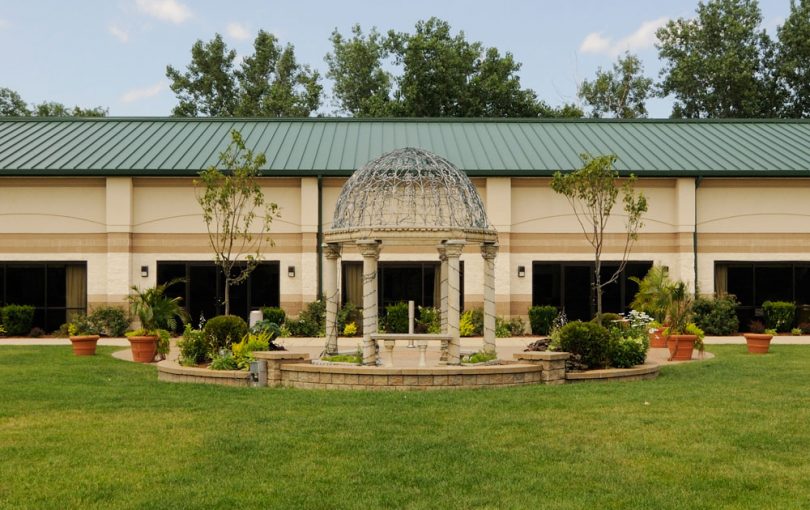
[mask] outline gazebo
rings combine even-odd
[[[460,285],[459,258],[467,245],[479,245],[484,262],[484,310],[483,351],[495,352],[495,313],[494,260],[498,252],[497,233],[489,223],[483,204],[474,186],[466,175],[446,159],[420,148],[401,148],[385,154],[357,170],[344,185],[335,208],[332,227],[325,235],[324,289],[326,300],[326,353],[337,353],[338,268],[343,246],[350,243],[356,245],[363,257],[363,365],[376,365],[378,358],[377,344],[371,336],[378,332],[377,268],[380,251],[386,246],[402,244],[435,247],[440,261],[440,307],[442,332],[447,338],[447,365],[460,365],[460,345],[459,332],[460,306],[459,299]]]

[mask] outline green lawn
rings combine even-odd
[[[664,368],[656,381],[420,393],[380,393],[226,388],[158,383],[155,368],[114,360],[106,347],[95,358],[73,358],[68,347],[0,347],[0,508],[474,508],[806,508],[810,501],[810,347],[777,346],[764,358],[744,354],[745,346],[710,346],[718,358],[705,362]]]

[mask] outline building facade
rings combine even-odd
[[[401,120],[314,119],[15,119],[0,121],[0,304],[31,304],[37,308],[36,325],[55,330],[68,315],[101,304],[123,304],[131,286],[145,287],[180,276],[188,280],[171,291],[183,297],[194,318],[220,313],[223,278],[215,269],[193,182],[198,171],[217,163],[218,154],[226,148],[233,128],[240,131],[251,149],[266,153],[268,161],[261,182],[266,198],[280,206],[264,261],[248,281],[232,292],[233,308],[239,315],[261,306],[280,306],[293,316],[319,295],[322,283],[322,235],[330,228],[336,200],[348,175],[368,161],[397,147],[420,147],[444,156],[469,175],[485,205],[490,223],[498,232],[499,252],[495,262],[497,314],[524,317],[532,304],[551,304],[565,309],[571,317],[586,318],[591,315],[590,268],[593,254],[566,199],[550,190],[552,173],[579,168],[581,153],[617,155],[620,175],[636,174],[636,188],[646,195],[650,206],[623,277],[605,293],[605,310],[623,311],[636,289],[627,276],[641,276],[656,262],[703,293],[728,292],[739,297],[741,318],[752,317],[765,299],[784,299],[810,305],[810,123],[799,121]],[[438,291],[436,254],[413,246],[382,246],[380,280],[382,304],[407,299],[433,306]],[[481,253],[463,253],[463,305],[468,308],[483,305]],[[360,253],[351,247],[344,249],[341,266],[343,300],[357,301]],[[618,206],[611,218],[603,258],[609,263],[619,259],[624,244],[623,219]]]

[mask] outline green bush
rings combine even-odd
[[[21,336],[26,335],[31,331],[35,309],[33,306],[25,305],[17,305],[11,304],[0,309],[0,319],[6,331],[6,334],[10,336]]]
[[[645,362],[649,344],[648,335],[623,335],[624,330],[616,328],[611,331],[612,337],[609,346],[608,359],[609,357],[609,366],[617,368],[629,368],[633,366],[642,364]]]
[[[572,357],[576,357],[579,362],[589,368],[606,368],[609,364],[609,359],[611,335],[607,329],[593,322],[586,323],[575,321],[567,324],[560,329],[559,336],[559,350],[571,353]]]
[[[498,338],[505,338],[510,336],[509,322],[499,316],[496,316],[495,325],[495,336]]]
[[[321,300],[317,300],[308,304],[306,308],[302,311],[296,319],[287,319],[285,324],[291,336],[302,337],[314,337],[323,336],[325,331],[325,303]]]
[[[508,321],[509,334],[513,337],[525,335],[526,323],[523,318],[519,317],[514,317]]]
[[[779,332],[788,332],[792,327],[795,319],[796,307],[794,303],[782,301],[767,301],[763,303],[765,323],[767,329],[775,329]]]
[[[217,355],[214,357],[210,366],[211,370],[239,370],[238,360],[234,357],[230,351],[226,351],[223,355]]]
[[[267,351],[271,342],[271,333],[267,332],[262,332],[258,333],[248,333],[240,342],[232,344],[232,352],[240,370],[249,370],[251,362],[256,360],[252,352],[259,351]]]
[[[409,308],[407,303],[403,302],[400,302],[395,304],[386,306],[385,309],[386,313],[383,321],[384,329],[387,333],[408,333],[409,329],[409,318],[408,314]]]
[[[615,321],[619,321],[624,318],[620,315],[615,313],[611,313],[607,312],[601,314],[601,323],[604,327],[608,327]],[[599,323],[599,316],[597,315],[590,321],[593,323]]]
[[[736,308],[738,304],[734,296],[729,295],[713,299],[707,298],[698,298],[693,303],[693,320],[697,326],[704,330],[706,334],[720,336],[732,335],[737,333],[739,329],[739,320],[736,314]]]
[[[211,359],[210,345],[206,338],[204,331],[193,329],[191,325],[187,323],[184,330],[182,337],[177,343],[180,353],[180,363],[185,366],[193,366],[197,364],[204,363]]]
[[[462,337],[470,337],[474,335],[475,329],[469,314],[464,313],[460,318],[459,327],[459,335]]]
[[[362,334],[362,323],[363,321],[362,310],[356,307],[353,303],[350,302],[343,305],[337,314],[338,331],[345,331],[346,326],[353,323],[356,329],[355,334]]]
[[[95,328],[99,331],[99,334],[110,337],[122,337],[129,327],[131,323],[131,319],[123,308],[114,306],[97,306],[88,317],[89,321],[94,324]]]
[[[529,308],[529,320],[531,327],[531,333],[534,335],[548,335],[551,330],[552,324],[558,313],[556,307],[552,306],[533,306]]]
[[[238,342],[248,333],[248,327],[246,323],[241,317],[230,315],[223,315],[211,318],[206,323],[203,330],[206,339],[209,343],[211,353],[215,355],[223,348],[230,348],[233,343]]]
[[[437,334],[441,333],[441,323],[440,310],[434,307],[426,307],[418,306],[418,318],[415,327],[416,332],[420,333]]]
[[[286,314],[284,310],[278,307],[263,307],[262,310],[263,319],[270,322],[274,323],[280,326],[284,323],[286,318]]]
[[[466,328],[471,334],[460,336],[481,336],[483,333],[483,311],[480,307],[475,309],[465,310],[462,314],[460,320],[469,325]]]

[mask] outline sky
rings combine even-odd
[[[519,74],[524,87],[532,89],[549,104],[577,103],[576,86],[584,79],[592,79],[599,67],[608,68],[626,49],[640,56],[647,75],[657,78],[660,68],[655,47],[655,30],[669,19],[693,17],[698,0],[555,0],[486,0],[412,0],[408,1],[366,0],[231,0],[227,1],[165,0],[0,0],[0,86],[15,90],[30,104],[47,100],[85,107],[104,106],[111,116],[168,116],[177,101],[164,74],[167,64],[184,71],[190,60],[190,48],[197,39],[208,41],[218,32],[241,57],[251,53],[253,39],[260,28],[273,33],[284,43],[294,44],[297,59],[326,74],[325,55],[332,49],[328,38],[335,29],[346,35],[356,22],[367,32],[369,28],[412,32],[416,21],[434,16],[449,22],[454,32],[463,31],[469,41],[481,41],[485,46],[511,52],[523,66]],[[789,11],[789,0],[760,1],[764,27],[773,35]],[[669,117],[672,101],[665,98],[648,101],[650,117]],[[320,112],[330,116],[337,110],[330,97],[331,83],[322,77],[326,98]]]

